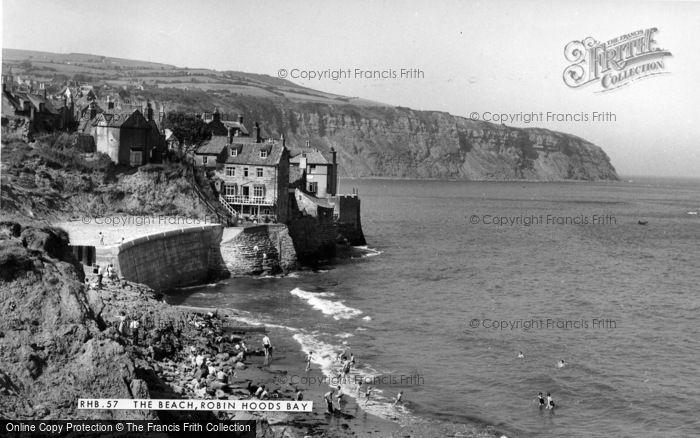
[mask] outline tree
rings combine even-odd
[[[206,124],[200,119],[191,114],[180,112],[169,112],[164,120],[163,127],[172,130],[174,134],[186,147],[185,153],[193,149],[200,145],[205,141],[211,138],[211,133]]]

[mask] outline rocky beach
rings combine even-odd
[[[163,296],[145,286],[120,279],[103,279],[102,288],[92,270],[86,274],[68,249],[68,235],[60,229],[37,225],[24,226],[14,222],[3,222],[0,228],[0,271],[2,275],[0,307],[8,317],[0,320],[0,415],[5,418],[26,419],[147,419],[166,422],[177,420],[256,420],[257,436],[272,437],[318,436],[391,436],[399,427],[394,423],[367,415],[351,402],[343,407],[343,414],[330,417],[325,412],[323,396],[329,385],[307,385],[298,388],[288,384],[290,375],[322,376],[321,371],[312,370],[305,374],[304,354],[288,332],[246,322],[234,309],[213,309],[171,306],[163,301]],[[293,400],[301,390],[304,400],[315,403],[312,413],[78,410],[78,398],[230,399],[235,400],[255,398],[251,390],[266,385],[270,399]],[[274,347],[271,363],[266,364],[261,341],[266,334],[272,338]]]

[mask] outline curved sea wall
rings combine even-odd
[[[97,263],[112,263],[121,276],[130,281],[145,284],[156,290],[165,290],[190,286],[207,282],[214,278],[224,276],[227,272],[221,253],[220,245],[223,234],[223,227],[218,224],[178,229],[150,235],[131,240],[107,250],[102,255],[98,249]]]

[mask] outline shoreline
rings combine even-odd
[[[151,398],[222,399],[250,399],[248,384],[268,386],[270,394],[277,389],[281,400],[292,400],[295,394],[293,385],[286,383],[291,376],[304,376],[304,354],[288,329],[249,320],[237,309],[172,305],[163,300],[164,296],[156,293],[146,286],[129,282],[106,283],[102,289],[96,291],[104,303],[103,316],[112,335],[116,335],[120,312],[125,312],[129,318],[141,322],[137,343],[127,338],[122,339],[135,364],[151,377],[146,381]],[[329,388],[325,385],[297,385],[303,393],[303,401],[312,401],[314,405],[311,413],[243,412],[212,412],[219,419],[256,420],[259,429],[268,428],[275,437],[293,437],[316,436],[320,433],[336,437],[365,436],[392,436],[399,428],[399,424],[362,412],[358,415],[347,414],[340,417],[326,416],[323,395]],[[189,363],[191,346],[211,360],[214,368],[228,375],[226,392],[211,389],[219,385],[211,377],[199,388],[191,383],[195,368]],[[244,340],[250,353],[241,363],[233,360],[234,344],[225,340],[219,344],[214,343],[219,336],[237,341]],[[262,337],[267,333],[271,337],[274,348],[271,364],[265,367],[261,346]],[[155,411],[162,420],[188,413]],[[176,348],[166,356],[159,357],[170,341]],[[147,322],[147,315],[159,314],[157,321]],[[94,282],[94,274],[88,274],[89,281]],[[319,370],[315,369],[310,374],[318,376]],[[165,337],[172,338],[163,343]],[[351,407],[349,402],[344,411]]]

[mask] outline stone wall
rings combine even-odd
[[[118,273],[127,280],[145,284],[156,290],[164,290],[201,284],[226,275],[226,271],[220,249],[223,230],[222,225],[207,225],[199,227],[191,227],[154,234],[129,241],[117,246],[102,250],[98,249],[97,260],[98,264],[113,263]]]
[[[361,203],[358,195],[339,195],[332,198],[335,208],[334,212],[338,218],[338,229],[343,238],[347,239],[349,244],[354,246],[361,245],[366,245],[366,241],[362,230],[361,219]]]
[[[295,269],[297,260],[293,242],[285,225],[274,224],[276,225],[262,225],[247,227],[234,238],[222,245],[221,251],[228,270],[235,275],[262,274],[274,274]]]

